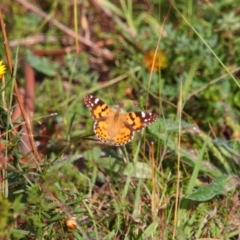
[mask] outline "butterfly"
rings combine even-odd
[[[92,117],[95,121],[94,126],[94,131],[97,137],[103,142],[108,144],[117,146],[124,145],[132,140],[135,132],[140,130],[156,121],[157,115],[153,113],[140,112],[136,112],[120,113],[121,109],[119,106],[115,112],[113,108],[109,107],[106,103],[92,95],[86,95],[84,98],[84,102],[89,109],[91,113]]]

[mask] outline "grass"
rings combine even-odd
[[[0,239],[193,239],[239,239],[239,190],[240,141],[239,112],[240,103],[239,86],[239,28],[238,3],[234,1],[200,2],[190,1],[174,3],[170,1],[106,1],[64,2],[37,2],[33,5],[22,0],[12,2],[2,1],[0,14],[2,35],[0,48],[1,58],[7,69],[1,80],[1,110],[0,127],[1,131],[0,184]],[[100,143],[93,133],[93,120],[83,101],[85,94],[91,94],[103,100],[109,105],[123,104],[125,111],[154,111],[159,117],[156,122],[139,133],[125,146],[117,147]],[[9,45],[3,46],[8,37]]]

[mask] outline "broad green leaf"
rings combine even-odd
[[[237,178],[233,176],[228,176],[224,175],[215,179],[211,184],[199,188],[194,192],[186,196],[185,198],[197,201],[206,201],[211,199],[217,195],[225,194],[229,191],[236,187],[238,184],[239,186],[239,180],[237,180]]]
[[[159,223],[157,222],[152,222],[147,228],[144,232],[144,236],[146,237],[150,237],[154,235],[156,233],[156,229],[157,229]]]
[[[118,172],[123,174],[124,175],[139,178],[150,178],[151,176],[151,168],[149,164],[142,162],[130,163],[126,163],[128,164],[121,162],[121,161],[114,158],[99,158],[97,159],[93,159],[93,160],[98,166],[112,171],[113,172]]]
[[[48,76],[56,76],[57,72],[57,70],[59,67],[59,65],[55,62],[50,61],[50,60],[45,57],[40,57],[35,55],[29,50],[27,51],[26,52],[26,59],[29,64],[35,69],[40,72]]]

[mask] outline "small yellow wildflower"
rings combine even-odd
[[[6,67],[3,63],[2,65],[2,61],[0,61],[0,78],[1,80],[6,71]]]
[[[158,71],[160,67],[162,69],[167,67],[167,60],[165,51],[161,50],[157,51],[155,56],[155,52],[156,51],[151,50],[147,52],[146,51],[144,58],[144,62],[146,67],[150,72],[153,64],[153,71]],[[154,60],[154,55],[155,57],[155,59]]]

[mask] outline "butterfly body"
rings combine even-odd
[[[93,118],[95,121],[94,127],[94,131],[97,136],[101,141],[109,144],[118,146],[123,145],[131,141],[136,131],[139,131],[148,125],[152,123],[157,119],[157,115],[153,113],[137,112],[121,113],[119,108],[115,111],[111,108],[105,103],[99,99],[91,95],[86,95],[84,98],[84,102],[89,108]]]

